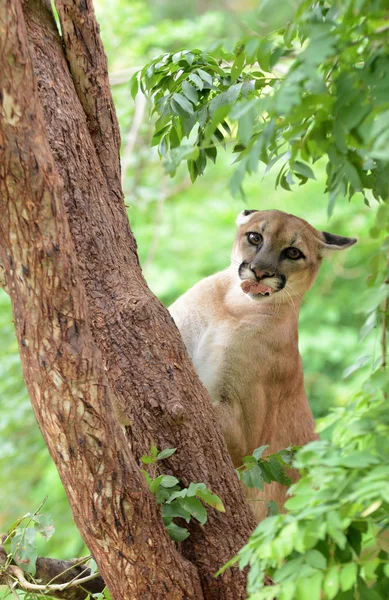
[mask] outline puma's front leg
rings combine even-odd
[[[240,407],[229,403],[228,401],[220,401],[214,404],[214,405],[221,428],[227,445],[228,451],[236,468],[242,465],[242,460],[243,456],[247,455],[247,444],[244,427],[242,413]]]

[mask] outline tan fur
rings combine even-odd
[[[304,389],[302,364],[298,349],[298,315],[303,294],[313,285],[325,252],[331,249],[340,249],[355,242],[346,238],[335,238],[349,241],[342,246],[327,243],[323,234],[301,219],[279,211],[244,211],[237,219],[238,228],[233,247],[231,264],[227,269],[199,282],[172,305],[170,311],[181,333],[198,375],[207,389],[218,415],[229,452],[236,468],[241,465],[243,456],[251,454],[255,448],[268,443],[268,454],[293,445],[301,445],[316,438],[314,422]],[[265,493],[247,488],[246,495],[253,503],[253,511],[258,519],[265,517],[265,502],[271,499],[283,505],[286,498],[286,488],[276,483],[265,487]],[[241,290],[242,279],[257,279],[251,268],[259,273],[268,272],[270,276],[262,281],[276,291],[283,275],[286,279],[286,287],[267,296],[258,296]],[[291,246],[302,251],[306,258],[295,261],[281,257],[286,248]],[[261,248],[248,244],[247,232],[258,232],[264,236]],[[249,264],[239,273],[239,268],[243,261]]]

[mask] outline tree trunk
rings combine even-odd
[[[1,256],[11,297],[25,378],[40,428],[63,481],[76,523],[115,599],[203,598],[215,600],[244,598],[245,576],[234,568],[217,580],[212,575],[243,546],[256,523],[244,499],[206,391],[197,378],[171,317],[147,287],[140,270],[135,243],[126,216],[120,182],[120,136],[108,84],[107,66],[90,0],[56,0],[63,38],[59,35],[48,0],[3,0],[0,9],[0,89],[2,96],[0,147]],[[191,536],[177,549],[167,536],[158,510],[139,469],[139,459],[154,443],[159,448],[178,447],[177,453],[163,463],[185,484],[202,481],[221,497],[227,510],[225,514],[210,509],[206,526],[191,525]]]

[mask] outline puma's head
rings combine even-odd
[[[237,269],[240,280],[252,280],[256,282],[261,281],[264,285],[278,293],[284,290],[283,295],[301,298],[306,291],[313,285],[324,255],[330,251],[345,249],[356,243],[356,239],[339,236],[317,230],[304,220],[290,214],[277,210],[244,210],[238,217],[236,222],[238,227],[232,251],[232,267]],[[248,292],[251,299],[262,300],[266,294],[262,295]]]

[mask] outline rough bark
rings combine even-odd
[[[68,491],[77,523],[91,551],[95,554],[90,538],[96,535],[103,544],[103,531],[82,531],[91,518],[95,528],[98,511],[107,525],[109,511],[118,508],[106,492],[112,485],[122,492],[128,482],[128,517],[121,511],[115,534],[126,546],[126,554],[135,571],[145,569],[144,578],[154,582],[150,596],[144,595],[141,583],[132,579],[132,598],[163,598],[157,582],[164,581],[172,585],[166,598],[188,597],[237,600],[244,597],[245,577],[236,570],[228,571],[218,581],[213,578],[215,571],[241,548],[255,524],[242,493],[206,391],[201,385],[188,358],[178,332],[166,310],[151,293],[143,279],[122,199],[118,155],[119,133],[108,85],[106,64],[90,0],[61,0],[56,2],[64,38],[60,38],[47,0],[31,1],[23,4],[27,26],[29,49],[33,63],[45,122],[38,118],[41,130],[28,163],[24,153],[15,169],[12,188],[3,187],[2,202],[15,208],[9,218],[19,239],[9,264],[11,235],[4,223],[3,263],[10,283],[24,370],[39,422]],[[211,510],[205,527],[193,526],[190,538],[183,544],[183,551],[192,564],[182,563],[162,530],[155,510],[135,463],[155,443],[159,448],[178,447],[178,453],[163,463],[184,483],[203,481],[224,500],[226,515]],[[54,253],[51,247],[48,266],[39,260],[42,240],[31,232],[31,218],[25,224],[21,216],[30,202],[33,207],[42,193],[44,182],[50,185],[43,199],[55,198],[56,215],[46,214],[47,227],[62,236]],[[98,484],[98,507],[95,500],[85,513],[77,486],[97,486],[90,472],[106,459],[111,461],[113,473],[122,470],[120,485],[109,478]],[[8,74],[1,72],[18,104],[29,101],[29,119],[41,113],[37,101],[31,109],[33,90],[16,90],[12,67],[4,51],[0,60],[6,62]],[[61,335],[69,338],[67,356],[56,356],[58,342],[49,326],[60,309],[73,317],[61,323]],[[36,369],[50,398],[55,390],[52,373],[66,373],[66,395],[48,400],[42,394],[41,383],[34,385]],[[72,437],[72,453],[77,446],[76,458],[66,450],[66,475],[54,444],[58,434]],[[64,253],[71,247],[62,202],[66,205],[67,217],[86,294],[78,278],[73,252],[70,274]],[[166,563],[183,577],[182,585],[151,572],[158,553],[162,572]],[[93,447],[87,469],[80,463],[83,452],[77,441],[92,433],[88,427],[95,428]],[[50,377],[37,359],[42,345],[41,331],[47,331],[46,345],[50,354]],[[109,413],[109,401],[113,402],[122,424],[126,424],[126,437],[131,453],[122,448],[122,432]],[[115,579],[128,577],[121,558],[109,578],[95,555],[108,586]],[[59,281],[40,270],[33,283],[22,270],[28,257],[28,272],[45,268],[62,274]],[[29,287],[46,308],[42,309],[35,300],[33,319],[26,320]],[[149,556],[137,554],[141,530],[152,543]],[[33,189],[28,181],[35,173],[32,164],[44,166],[44,178]],[[5,143],[15,146],[15,132],[9,123]],[[31,76],[24,66],[29,57],[24,56],[19,67],[24,82]],[[81,398],[83,415],[69,427],[68,415],[77,416]],[[23,149],[31,143],[26,131],[17,143]],[[85,400],[95,381],[96,398]],[[55,164],[45,143],[44,126]],[[29,333],[29,348],[24,345],[26,327]],[[201,577],[201,593],[193,564]],[[74,377],[77,390],[67,389]],[[64,185],[59,192],[58,171]],[[7,161],[17,161],[10,150]],[[9,173],[9,162],[5,162],[4,174]],[[147,524],[152,524],[153,533],[150,537]],[[10,12],[11,0],[4,4]],[[19,32],[19,43],[26,35]],[[125,531],[131,536],[124,543]],[[102,354],[97,352],[92,336]],[[61,301],[54,303],[55,293]]]
[[[37,95],[27,44],[26,32],[19,0],[6,0],[0,7],[0,86],[2,97],[0,128],[0,144],[2,159],[0,165],[1,261],[4,266],[11,296],[24,376],[38,422],[67,492],[76,522],[85,541],[93,554],[114,599],[155,598],[203,598],[196,569],[178,554],[167,535],[152,497],[125,440],[124,434],[112,412],[112,392],[106,378],[100,352],[92,337],[86,297],[80,275],[62,201],[63,188],[45,137],[43,117]]]

